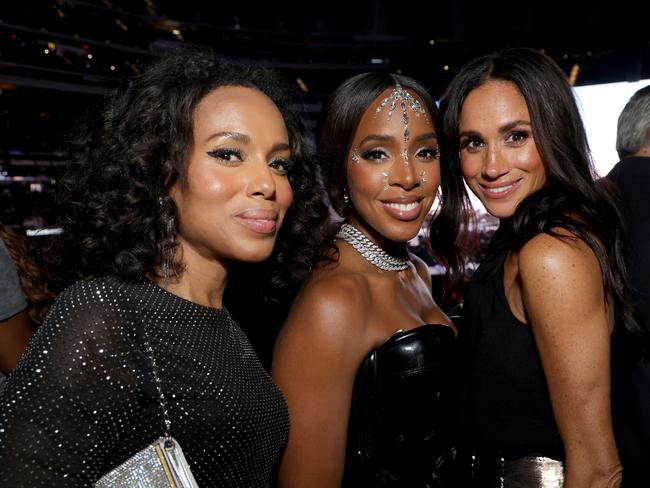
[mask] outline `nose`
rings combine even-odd
[[[249,165],[249,170],[247,173],[247,192],[248,196],[259,197],[266,199],[270,199],[275,196],[276,188],[275,180],[271,169],[265,160],[261,159]]]
[[[493,145],[489,145],[484,154],[484,162],[482,170],[483,175],[486,179],[495,180],[505,174],[509,171],[509,167],[500,151]]]
[[[416,175],[416,170],[414,162],[408,158],[408,154],[402,152],[401,156],[395,160],[391,168],[389,184],[399,186],[406,190],[411,190],[420,183]]]

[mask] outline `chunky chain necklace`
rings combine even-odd
[[[396,257],[389,254],[367,238],[365,234],[350,224],[344,223],[338,232],[336,237],[342,239],[347,242],[366,260],[380,269],[390,271],[402,271],[408,268],[409,259]]]

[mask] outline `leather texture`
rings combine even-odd
[[[355,380],[349,425],[346,470],[343,486],[366,487],[391,487],[396,486],[423,487],[449,486],[452,454],[452,433],[454,425],[456,402],[456,380],[453,362],[456,355],[456,341],[454,332],[450,327],[439,324],[428,324],[403,332],[398,332],[378,348],[370,352],[360,365]]]

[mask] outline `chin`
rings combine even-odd
[[[413,222],[413,225],[406,226],[404,225],[397,226],[397,228],[388,228],[384,235],[387,238],[395,242],[407,242],[416,237],[423,223],[418,221],[419,222]]]
[[[506,218],[512,217],[515,213],[516,207],[510,206],[505,207],[492,205],[489,206],[484,204],[487,212],[494,217],[501,219]]]
[[[246,255],[241,257],[239,260],[246,263],[260,263],[268,259],[272,255],[272,250],[267,252],[253,253],[246,254]]]
[[[232,257],[233,260],[248,263],[257,263],[262,262],[269,258],[273,251],[273,246],[267,246],[253,245],[249,247],[241,246]]]

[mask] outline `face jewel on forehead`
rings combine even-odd
[[[425,117],[427,116],[426,109],[425,111],[418,100],[412,97],[411,98],[411,102],[410,107],[412,111],[416,114],[416,118],[422,115]]]
[[[389,95],[383,99],[375,111],[375,115],[379,114],[390,102],[388,113],[388,117],[390,117],[397,106],[398,101],[400,103],[400,107],[403,115],[407,107],[418,117],[421,115],[427,118],[427,113],[420,102],[415,98],[396,81],[395,87]]]
[[[403,138],[404,146],[402,153],[403,161],[405,166],[409,165],[408,156],[408,152],[407,148],[410,137],[408,108],[418,117],[423,114],[426,119],[426,112],[418,100],[417,100],[396,81],[395,86],[387,98],[385,97],[375,111],[375,116],[378,114],[388,105],[388,118],[390,118],[398,103],[402,117],[402,122],[404,126]]]

